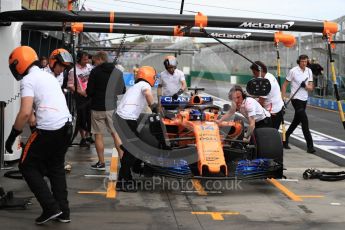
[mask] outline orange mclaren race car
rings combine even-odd
[[[158,114],[144,114],[139,118],[138,137],[129,133],[127,127],[117,127],[122,140],[125,147],[139,159],[139,163],[134,171],[153,176],[157,175],[192,178],[243,179],[272,178],[281,178],[283,174],[283,148],[280,135],[276,129],[270,128],[256,129],[249,144],[242,141],[245,128],[246,129],[244,120],[239,116],[234,121],[225,121],[218,125],[215,121],[224,113],[227,106],[221,107],[214,105],[212,97],[198,95],[203,88],[188,88],[193,91],[188,97],[180,96],[175,100],[169,96],[162,96],[160,101],[163,111]]]

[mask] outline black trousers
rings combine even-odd
[[[296,99],[292,99],[291,102],[294,108],[295,112],[293,120],[286,133],[286,140],[288,140],[289,136],[293,133],[297,126],[301,123],[302,127],[303,134],[307,143],[307,145],[308,149],[313,147],[313,140],[309,129],[308,118],[306,113],[306,109],[307,101],[304,101]]]
[[[121,159],[121,166],[119,170],[118,181],[122,180],[129,181],[127,180],[132,180],[131,169],[135,163],[137,159],[135,156],[134,156],[126,149],[121,145],[121,149],[124,151],[123,155]],[[129,128],[128,132],[125,132],[126,138],[130,139],[134,137],[138,137],[139,135],[137,131],[138,124],[136,120],[126,120],[122,118],[116,114],[116,118],[115,122],[118,122],[120,127],[126,128],[128,127]]]
[[[278,130],[279,130],[279,128],[282,122],[283,118],[283,107],[282,110],[281,110],[277,113],[275,114],[271,114],[272,126],[274,128]]]
[[[90,132],[91,130],[91,100],[88,98],[82,97],[84,96],[77,95],[76,100],[77,111],[77,115],[76,126],[82,130]]]
[[[31,134],[23,151],[19,164],[19,168],[26,182],[40,204],[44,212],[50,212],[63,211],[65,215],[69,215],[69,203],[67,198],[68,194],[67,190],[66,177],[64,168],[65,156],[72,134],[72,127],[71,123],[66,123],[66,125],[59,129],[54,131],[40,130],[36,130]],[[51,190],[44,179],[45,175],[50,180]]]

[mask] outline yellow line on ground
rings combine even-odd
[[[109,181],[108,184],[107,192],[106,194],[106,198],[110,198],[115,199],[116,197],[116,183],[113,181]]]
[[[111,158],[110,171],[112,173],[117,173],[118,169],[117,171],[118,161],[118,157],[113,157]]]
[[[97,157],[90,157],[87,159],[92,160],[99,160],[99,158]],[[107,162],[107,160],[111,160],[111,157],[106,157],[104,158]]]
[[[296,201],[303,201],[303,199],[299,196],[294,193],[284,186],[279,182],[276,180],[272,178],[273,179],[267,179],[267,180],[280,190],[280,191],[290,198],[291,200]]]
[[[322,195],[299,195],[299,197],[304,198],[324,198],[324,196]]]
[[[90,191],[78,191],[78,194],[100,194],[104,195],[107,193],[105,192]]]
[[[116,186],[118,163],[118,154],[116,149],[114,147],[113,149],[110,166],[109,179],[106,198],[116,199]]]
[[[241,213],[237,212],[191,212],[191,214],[196,215],[211,215],[212,219],[215,220],[224,220],[223,214],[224,215],[238,215]]]
[[[200,180],[194,179],[192,179],[192,182],[194,187],[199,195],[206,196],[207,196],[207,193],[204,189],[200,182]]]

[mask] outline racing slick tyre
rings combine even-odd
[[[139,125],[137,130],[139,134],[139,138],[144,142],[154,147],[159,147],[160,144],[156,137],[152,133],[150,129],[150,125],[149,118],[151,115],[152,114],[146,114],[142,113],[139,118],[138,121]]]
[[[272,159],[279,163],[283,164],[283,147],[280,134],[279,133],[276,129],[272,128],[259,128],[254,130],[255,142],[256,147],[257,151],[257,158],[265,158]]]

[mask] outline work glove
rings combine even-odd
[[[305,88],[306,86],[306,85],[305,81],[302,81],[300,85],[300,87]]]
[[[247,129],[244,133],[243,140],[245,143],[249,143],[252,133],[248,130]]]
[[[22,133],[22,131],[16,130],[13,126],[9,136],[8,137],[5,143],[5,148],[8,153],[13,153],[12,147],[15,141],[16,137]]]
[[[284,98],[283,100],[284,106],[283,106],[285,110],[287,108],[289,100],[289,98]]]
[[[157,103],[153,103],[150,107],[152,111],[152,113],[158,113],[158,104]]]
[[[243,138],[243,142],[248,143],[249,143],[251,135],[251,133],[247,130],[244,134]]]
[[[177,100],[179,95],[181,95],[184,91],[181,89],[179,89],[179,91],[177,93],[173,94],[172,98],[173,100]]]
[[[250,141],[250,137],[244,137],[243,140],[244,143],[249,143]]]

